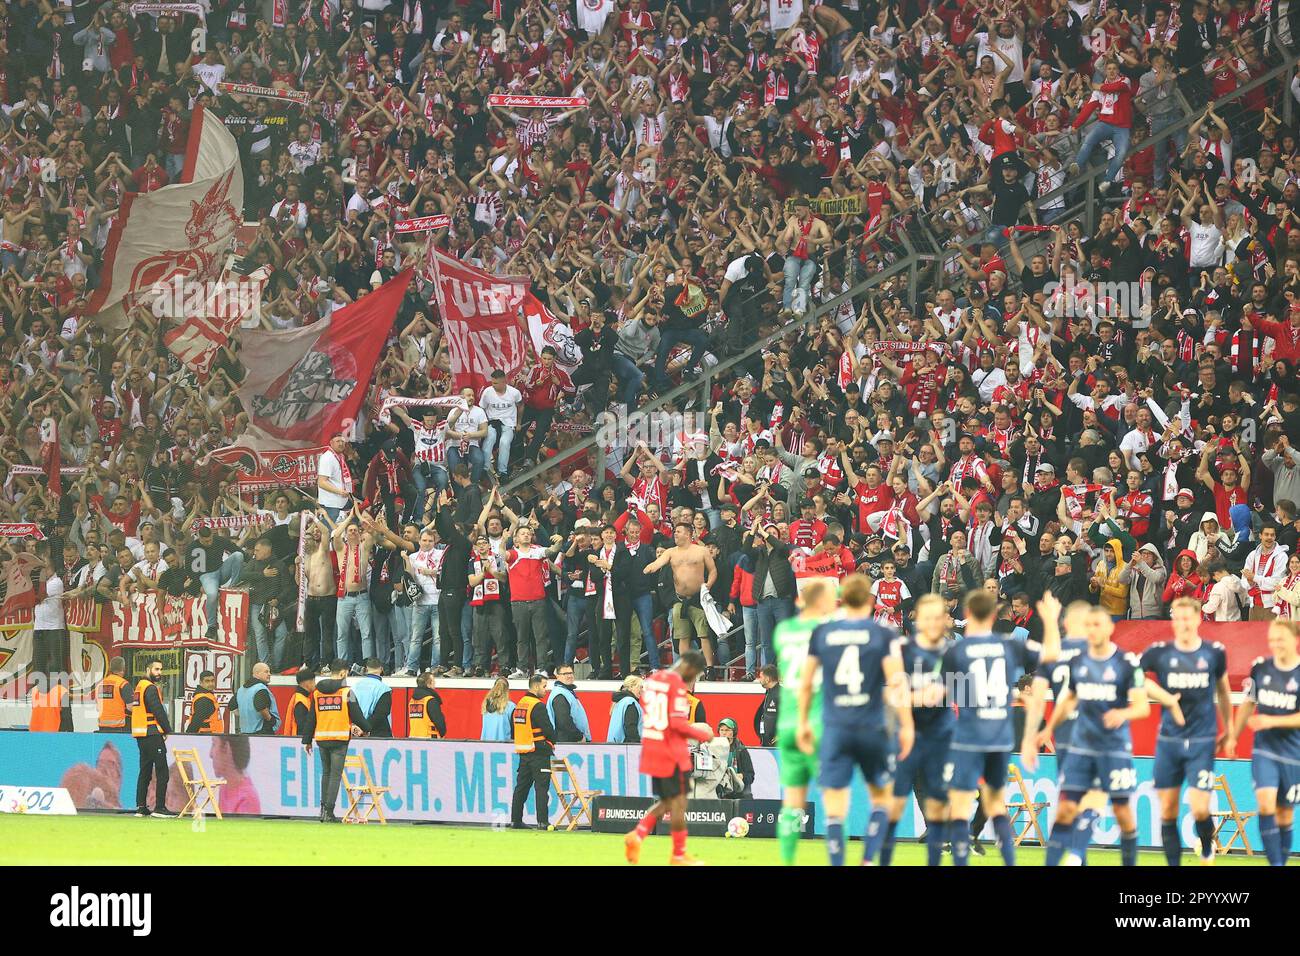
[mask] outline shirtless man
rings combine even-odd
[[[332,534],[333,547],[338,554],[339,574],[343,580],[337,590],[336,633],[336,657],[357,664],[349,655],[350,633],[353,619],[361,631],[361,659],[367,659],[376,656],[371,620],[371,606],[367,585],[367,572],[376,538],[370,527],[372,520],[369,516],[359,517],[355,502],[353,509],[335,528]]]
[[[678,642],[679,654],[685,654],[691,647],[692,640],[698,636],[708,669],[714,666],[713,638],[700,601],[700,589],[712,587],[717,577],[717,570],[714,560],[706,547],[693,541],[690,524],[679,523],[674,526],[675,546],[668,549],[644,569],[644,574],[656,574],[666,563],[671,565],[677,599],[671,612],[672,630]]]
[[[822,247],[828,245],[831,240],[831,232],[824,221],[812,215],[810,205],[806,198],[799,198],[795,204],[795,215],[788,218],[778,241],[778,248],[785,252],[784,276],[785,280],[782,298],[782,314],[787,317],[795,312],[794,294],[797,288],[803,291],[802,311],[808,307],[812,284],[818,272]]]
[[[309,516],[305,562],[305,572],[307,580],[307,594],[304,618],[304,627],[308,639],[306,653],[308,667],[314,669],[318,663],[331,661],[335,654],[335,627],[337,611],[337,591],[333,561],[331,555],[328,515],[322,507]]]

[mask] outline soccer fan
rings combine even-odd
[[[1188,799],[1199,844],[1199,858],[1202,865],[1212,864],[1215,855],[1214,822],[1210,815],[1210,797],[1215,785],[1215,752],[1220,751],[1230,757],[1235,753],[1236,743],[1225,649],[1221,643],[1203,641],[1197,632],[1202,618],[1198,601],[1182,597],[1171,604],[1170,616],[1174,637],[1173,643],[1157,642],[1144,650],[1139,661],[1148,678],[1145,684],[1147,696],[1163,708],[1155,752],[1154,782],[1160,800],[1161,836],[1168,865],[1180,865],[1181,849],[1179,822],[1181,787],[1188,786]]]
[[[977,795],[993,827],[1006,866],[1015,864],[1015,846],[1003,796],[1011,753],[1014,749],[1012,715],[1014,689],[1023,675],[1058,658],[1061,643],[1056,618],[1044,619],[1043,643],[1013,638],[993,630],[998,611],[995,597],[986,590],[976,590],[962,600],[966,628],[963,637],[946,649],[941,666],[945,679],[957,682],[956,721],[950,751],[948,826],[954,866],[967,866],[970,847],[969,823]],[[1036,726],[1041,714],[1041,702],[1032,695],[1026,704],[1025,727]]]
[[[800,681],[798,743],[805,755],[817,752],[822,799],[826,820],[826,847],[831,866],[843,866],[845,853],[844,823],[849,807],[849,790],[855,767],[863,774],[872,804],[865,840],[863,863],[874,863],[886,837],[891,777],[895,758],[905,760],[913,747],[914,733],[909,694],[896,646],[897,634],[873,620],[870,585],[866,577],[857,573],[847,576],[840,588],[843,618],[819,625],[812,633]],[[819,743],[810,719],[813,690],[822,672],[822,725]],[[897,749],[886,725],[887,709],[897,721]]]
[[[687,689],[705,670],[704,657],[699,651],[683,652],[672,669],[654,671],[642,684],[642,706],[645,714],[641,746],[640,771],[651,778],[656,799],[633,830],[625,836],[625,854],[629,863],[639,863],[642,843],[664,816],[668,814],[672,843],[671,865],[699,865],[700,861],[686,853],[687,831],[686,818],[687,776],[692,766],[688,740],[707,742],[715,735],[705,722],[691,722]]]
[[[1257,658],[1253,663],[1244,690],[1245,696],[1234,717],[1234,733],[1238,738],[1248,726],[1253,732],[1252,767],[1260,835],[1268,863],[1273,866],[1284,866],[1292,848],[1294,808],[1300,792],[1300,659],[1296,624],[1288,620],[1277,620],[1269,624],[1268,641],[1270,656]]]
[[[1069,662],[1068,686],[1056,706],[1047,727],[1049,735],[1072,711],[1079,714],[1070,738],[1070,751],[1063,759],[1059,802],[1045,857],[1045,866],[1057,866],[1071,841],[1070,832],[1082,798],[1087,791],[1099,786],[1107,792],[1120,832],[1122,865],[1133,866],[1137,863],[1137,823],[1131,800],[1138,781],[1132,757],[1131,722],[1145,718],[1149,712],[1142,667],[1137,657],[1121,650],[1110,640],[1115,626],[1109,615],[1098,607],[1087,612],[1087,650]]]
[[[816,757],[801,750],[796,739],[799,724],[797,696],[784,692],[778,700],[775,744],[779,753],[783,805],[777,823],[777,835],[782,862],[788,866],[794,863],[804,819],[808,788],[816,774]],[[798,688],[807,657],[813,630],[835,611],[836,597],[833,583],[823,578],[807,582],[798,596],[799,615],[778,624],[774,633],[774,644],[781,686]],[[814,685],[808,709],[808,723],[815,729],[822,727],[822,690],[820,685]]]

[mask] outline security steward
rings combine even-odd
[[[143,677],[136,683],[130,717],[131,732],[137,743],[139,754],[139,770],[136,789],[137,817],[148,816],[174,818],[166,809],[166,797],[169,780],[165,737],[173,732],[159,686],[163,668],[162,662],[156,658],[148,662]],[[155,786],[155,809],[151,814],[146,803],[151,775]]]
[[[129,706],[131,698],[129,683],[124,675],[126,667],[125,660],[122,656],[114,656],[109,663],[109,673],[96,685],[96,692],[98,715],[98,733],[126,733]]]
[[[39,732],[73,732],[73,727],[71,706],[73,698],[62,677],[56,675],[52,685],[47,691],[42,691],[37,687],[33,687],[31,694],[31,713],[28,731]]]
[[[199,679],[199,690],[195,692],[192,703],[191,718],[185,730],[186,734],[224,734],[224,723],[215,692],[216,678],[212,671],[205,670],[201,672]]]
[[[330,665],[330,675],[317,681],[311,695],[311,706],[300,723],[300,739],[307,753],[311,754],[314,743],[320,745],[322,772],[320,786],[321,800],[320,821],[330,823],[342,822],[333,812],[340,788],[350,740],[354,732],[360,735],[368,732],[369,724],[355,695],[346,684],[349,663],[336,658]]]
[[[544,703],[547,690],[547,677],[543,674],[534,674],[529,680],[528,690],[516,706],[512,718],[515,750],[519,757],[517,777],[512,799],[512,829],[525,829],[523,815],[530,788],[534,791],[538,825],[544,831],[549,825],[550,760],[554,752],[555,732]]]
[[[446,734],[446,720],[442,708],[442,700],[435,688],[435,678],[432,671],[425,671],[417,679],[415,689],[408,703],[408,737],[413,739],[420,738],[443,738]]]
[[[316,675],[310,670],[305,668],[298,671],[296,677],[297,686],[288,707],[287,714],[282,726],[282,734],[291,737],[298,736],[300,725],[311,708],[311,695],[316,683]]]

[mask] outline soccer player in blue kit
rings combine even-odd
[[[1153,643],[1141,655],[1141,666],[1148,676],[1146,690],[1149,698],[1163,708],[1156,744],[1153,774],[1160,805],[1162,842],[1168,866],[1180,866],[1182,846],[1179,830],[1180,791],[1185,782],[1188,788],[1188,800],[1200,846],[1199,860],[1202,865],[1213,865],[1215,851],[1214,828],[1209,802],[1215,783],[1215,755],[1220,749],[1230,758],[1237,748],[1225,651],[1221,644],[1202,640],[1197,632],[1202,618],[1201,602],[1193,598],[1178,598],[1171,603],[1170,614],[1174,641]]]
[[[1041,701],[1050,688],[1053,702],[1058,706],[1069,683],[1069,663],[1087,650],[1086,629],[1088,615],[1093,605],[1085,601],[1073,601],[1066,607],[1063,619],[1064,630],[1058,660],[1040,666],[1033,682],[1033,692]],[[1069,862],[1086,865],[1086,855],[1093,825],[1105,804],[1105,796],[1099,789],[1089,791],[1080,802],[1080,809],[1069,835]],[[1067,753],[1076,715],[1066,718],[1056,730],[1054,749],[1059,765]],[[1037,766],[1038,752],[1052,739],[1044,732],[1036,735],[1032,745],[1021,752],[1022,765],[1031,771]],[[1024,740],[1030,741],[1030,730],[1037,732],[1038,728],[1029,726],[1027,721]]]
[[[1269,624],[1268,645],[1272,657],[1255,659],[1244,687],[1244,699],[1237,709],[1234,729],[1238,737],[1247,725],[1254,731],[1252,765],[1260,833],[1269,865],[1284,866],[1292,847],[1292,827],[1295,804],[1300,801],[1300,658],[1297,624],[1289,620],[1275,620]]]
[[[1137,865],[1137,821],[1131,802],[1138,778],[1133,761],[1130,722],[1145,718],[1150,710],[1144,686],[1144,675],[1137,656],[1121,651],[1111,640],[1115,625],[1109,613],[1097,606],[1087,613],[1087,652],[1077,656],[1069,663],[1068,684],[1049,721],[1048,732],[1052,734],[1073,711],[1078,713],[1070,739],[1069,751],[1062,760],[1060,792],[1056,818],[1048,842],[1045,865],[1056,866],[1070,845],[1072,827],[1082,796],[1091,789],[1100,788],[1107,792],[1121,833],[1121,859],[1123,866]]]
[[[908,757],[897,762],[886,837],[881,852],[881,865],[889,865],[892,860],[895,830],[912,796],[913,787],[919,778],[922,813],[926,822],[926,840],[929,866],[939,866],[946,837],[947,784],[944,776],[955,720],[954,713],[948,703],[942,671],[943,658],[949,643],[950,620],[943,597],[936,594],[924,594],[917,600],[914,610],[914,636],[900,640],[899,649],[903,672],[909,683],[915,735],[914,747]]]
[[[1012,711],[1014,689],[1022,676],[1045,662],[1055,661],[1059,653],[1059,603],[1053,596],[1043,616],[1043,639],[1041,647],[1037,642],[1012,638],[993,631],[997,610],[997,597],[984,589],[968,593],[963,602],[966,621],[965,636],[946,649],[942,669],[958,712],[944,775],[948,787],[949,833],[954,865],[968,866],[970,846],[969,822],[977,793],[983,798],[983,806],[993,826],[1005,864],[1015,865],[1015,844],[1003,796],[1011,757],[1015,748]],[[1026,697],[1026,728],[1037,728],[1041,717],[1042,699],[1031,693]]]
[[[814,749],[814,732],[807,717],[818,672],[822,672],[823,720],[819,757],[819,779],[827,822],[826,845],[832,866],[844,865],[844,828],[854,767],[862,771],[873,807],[865,837],[864,866],[873,861],[885,839],[895,757],[905,760],[912,748],[914,732],[909,695],[897,646],[897,633],[873,621],[871,581],[857,572],[846,577],[841,585],[843,619],[822,624],[813,631],[798,690],[799,712],[798,746],[808,754]],[[887,725],[887,703],[897,722],[898,746],[896,755]]]

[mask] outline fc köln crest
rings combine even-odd
[[[291,428],[309,426],[328,408],[344,401],[356,388],[358,381],[356,363],[351,353],[328,342],[320,342],[317,347],[309,351],[264,394],[253,397],[253,413],[259,424],[269,432],[286,432]]]

